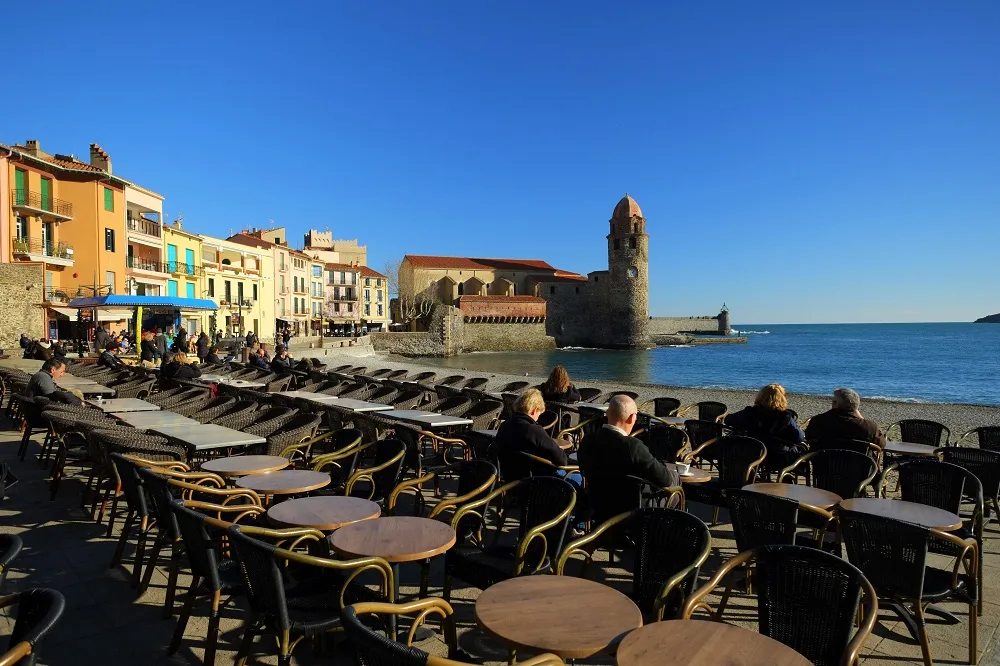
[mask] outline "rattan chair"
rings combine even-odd
[[[637,436],[647,447],[654,458],[665,464],[676,463],[678,458],[689,446],[688,434],[682,429],[662,423],[652,419],[642,433]]]
[[[994,451],[1000,451],[1000,426],[986,426],[972,429],[964,433],[955,444],[960,447],[964,441],[974,436],[978,447],[982,449]]]
[[[943,449],[939,452],[944,462],[960,466],[975,475],[980,482],[982,487],[984,501],[992,501],[993,508],[1000,520],[1000,474],[1000,450],[976,449],[955,446]],[[988,508],[984,513],[984,521],[989,515]]]
[[[658,417],[675,417],[682,404],[679,399],[668,397],[658,397],[644,403],[640,408],[641,409],[652,403],[653,405],[653,411],[652,415]]]
[[[944,425],[934,421],[922,419],[905,419],[896,422],[886,429],[887,439],[892,439],[887,435],[893,428],[897,428],[900,434],[900,441],[935,446],[949,446],[950,430]]]
[[[114,386],[116,398],[131,398],[144,399],[149,396],[156,381],[155,379],[147,379],[143,378],[130,381]]]
[[[547,410],[541,413],[536,422],[539,425],[551,436],[555,434],[559,425],[559,414],[556,412],[551,410]],[[494,428],[486,427],[480,428],[473,425],[472,429],[483,430],[496,429]]]
[[[236,430],[241,430],[255,421],[258,417],[259,406],[257,402],[250,400],[237,400],[228,411],[223,414],[212,419],[210,423],[224,426]]]
[[[683,416],[692,410],[696,410],[697,416],[697,420],[714,422],[722,420],[728,414],[728,408],[724,403],[713,401],[701,401],[680,410],[678,415]]]
[[[705,600],[735,569],[750,564],[754,567],[760,633],[784,644],[800,653],[816,666],[853,666],[877,619],[878,603],[875,589],[861,570],[840,558],[813,548],[789,545],[763,547],[742,552],[724,563],[711,579],[688,598],[683,614],[684,619],[690,619],[696,610],[705,610],[721,621],[721,612],[713,613]],[[860,628],[855,630],[855,622],[860,622]]]
[[[399,392],[390,402],[394,409],[403,410],[416,409],[424,399],[425,392],[421,390],[408,388]]]
[[[15,618],[8,642],[8,647],[5,653],[0,654],[0,664],[5,665],[33,666],[37,662],[40,645],[62,616],[65,608],[65,600],[62,594],[56,590],[44,588],[32,588],[18,593],[0,597],[0,608]],[[14,610],[12,614],[9,610],[12,606]]]
[[[520,380],[506,383],[497,390],[502,393],[509,392],[520,392],[529,386],[531,382]]]
[[[685,421],[684,428],[688,436],[691,447],[697,448],[709,442],[724,436],[727,431],[723,424],[715,421],[709,421],[690,419]]]
[[[617,395],[624,395],[636,401],[639,397],[639,393],[635,391],[627,390],[615,390],[608,393],[604,398],[603,403],[609,403],[612,398]]]
[[[199,422],[205,424],[210,423],[215,419],[223,416],[233,409],[237,407],[238,402],[235,398],[229,397],[217,397],[204,404],[201,409],[188,415]]]
[[[483,430],[495,429],[497,425],[504,407],[503,403],[491,399],[483,400],[472,406],[461,415],[465,418],[473,420],[473,424],[468,428],[472,429]],[[551,428],[555,428],[557,417],[551,422]],[[545,427],[540,417],[539,421]]]
[[[784,482],[786,478],[791,478],[793,482],[804,471],[810,486],[831,492],[845,499],[864,497],[867,489],[879,474],[879,469],[874,460],[863,454],[845,450],[829,449],[806,453],[792,464],[781,471],[778,476],[778,482]]]
[[[11,564],[17,557],[23,549],[23,541],[18,535],[12,534],[0,534],[0,590],[1,592]]]
[[[133,524],[138,526],[136,547],[131,578],[133,588],[139,585],[142,565],[148,533],[152,530],[156,514],[150,513],[150,506],[138,475],[139,464],[119,453],[111,453],[110,457],[116,470],[123,496],[126,502],[127,512],[117,545],[108,568],[115,568],[121,562],[126,544],[131,535]],[[108,528],[114,524],[116,507],[112,506]]]
[[[374,459],[371,467],[356,468],[345,483],[344,492],[346,496],[362,497],[383,505],[392,491],[400,481],[403,473],[405,456],[407,445],[399,439],[384,439],[366,443],[357,451],[361,453],[368,449],[374,449]],[[355,486],[360,483],[368,485],[365,491]]]
[[[471,408],[472,402],[468,397],[460,395],[453,395],[444,398],[440,398],[422,406],[423,410],[449,416],[463,416],[465,412]]]
[[[307,441],[315,437],[322,421],[322,416],[313,414],[301,414],[294,417],[269,434],[264,434],[271,425],[271,421],[266,424],[256,423],[246,428],[245,432],[267,438],[263,454],[276,456],[290,446]]]
[[[688,485],[685,490],[688,501],[694,501],[710,505],[715,507],[713,523],[717,522],[720,508],[726,506],[724,491],[729,489],[740,488],[752,482],[755,477],[756,471],[766,458],[766,449],[760,441],[748,437],[734,436],[724,436],[703,444],[683,458],[683,462],[689,463],[695,460],[712,463],[717,469],[717,476],[706,482]]]
[[[859,440],[840,438],[825,438],[816,440],[810,440],[808,444],[811,451],[830,450],[845,450],[865,455],[872,459],[880,466],[883,459],[883,452],[881,447],[874,443],[863,440]]]
[[[488,382],[488,378],[480,377],[473,377],[466,380],[460,384],[460,388],[464,389],[467,388],[475,389],[484,387]]]
[[[698,518],[681,510],[671,508],[645,507],[617,515],[598,526],[589,534],[566,545],[559,557],[556,566],[556,575],[564,575],[569,562],[574,555],[582,553],[589,564],[597,547],[627,541],[634,545],[635,559],[630,596],[647,618],[655,621],[678,618],[688,596],[695,589],[700,569],[711,553],[711,534],[709,528]],[[612,535],[626,538],[610,539]]]
[[[967,604],[969,629],[968,646],[970,664],[976,664],[978,635],[977,591],[979,587],[978,574],[980,552],[974,538],[962,539],[955,535],[880,516],[841,509],[838,515],[841,531],[850,562],[863,572],[878,593],[880,602],[895,609],[920,645],[926,666],[933,665],[924,617],[925,607],[931,603],[954,601]],[[927,555],[932,541],[949,542],[959,554],[953,571],[929,566]]]
[[[490,493],[485,497],[464,505],[457,510],[452,518],[451,524],[456,530],[467,516],[477,524],[470,532],[474,535],[483,535],[470,545],[457,545],[446,552],[443,597],[449,601],[453,579],[458,578],[481,590],[512,577],[532,573],[543,573],[549,571],[562,546],[563,541],[576,500],[576,494],[572,485],[562,479],[551,477],[537,477],[510,482]],[[517,528],[514,534],[517,540],[515,546],[499,545],[498,539],[503,532],[505,520],[501,518],[493,523],[493,545],[486,545],[488,526],[484,517],[493,501],[501,502],[500,510],[513,501],[520,515]]]

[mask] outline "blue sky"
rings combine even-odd
[[[642,205],[651,239],[651,313],[659,315],[711,314],[727,301],[736,322],[960,321],[999,311],[1000,167],[999,3],[989,0],[956,3],[883,0],[876,2],[481,2],[439,1],[275,3],[254,0],[238,3],[100,3],[61,3],[43,16],[29,2],[5,8],[9,25],[37,25],[36,40],[18,47],[7,103],[0,106],[0,143],[39,139],[45,151],[86,155],[88,142],[98,142],[112,155],[116,173],[165,194],[169,219],[183,211],[187,229],[221,236],[248,226],[285,225],[294,239],[313,226],[367,243],[372,267],[405,253],[544,258],[557,267],[584,272],[606,267],[606,224],[614,205],[626,190]]]

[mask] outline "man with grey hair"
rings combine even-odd
[[[806,437],[809,442],[814,443],[835,439],[847,439],[871,442],[884,447],[885,438],[877,423],[864,417],[860,411],[861,399],[857,392],[848,388],[838,388],[833,391],[832,409],[812,417],[806,430]]]
[[[579,447],[578,458],[582,472],[586,480],[595,520],[602,521],[622,512],[637,508],[635,482],[625,477],[637,477],[654,486],[662,488],[681,485],[675,469],[667,467],[654,458],[644,443],[630,434],[635,426],[638,409],[633,399],[626,395],[618,394],[610,400],[607,412],[607,424],[584,438]]]

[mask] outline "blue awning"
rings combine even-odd
[[[69,302],[66,307],[76,309],[86,309],[112,307],[170,307],[180,309],[207,310],[217,310],[218,307],[215,302],[209,299],[185,298],[181,297],[161,296],[117,295],[108,295],[108,296],[76,298]]]

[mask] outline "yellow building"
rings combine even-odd
[[[324,314],[325,302],[324,271],[325,265],[322,259],[311,258],[309,262],[309,280],[310,290],[308,299],[310,322],[309,335],[321,337],[324,333],[324,324],[325,318]]]
[[[388,281],[387,277],[366,266],[358,267],[361,277],[362,325],[368,332],[377,331],[385,331],[389,330],[390,316],[388,293]]]
[[[184,230],[179,221],[171,225],[162,225],[163,243],[166,261],[162,263],[161,270],[165,277],[162,291],[159,295],[186,298],[211,298],[210,289],[206,284],[205,272],[202,262],[202,238],[198,235]],[[206,331],[211,333],[216,330],[215,314],[199,310],[182,310],[180,312],[182,324],[190,334]]]
[[[220,306],[216,316],[216,328],[221,328],[226,335],[253,331],[265,342],[274,338],[274,261],[270,244],[244,234],[238,234],[227,240],[202,235],[202,259],[205,275],[207,297],[212,299]]]

